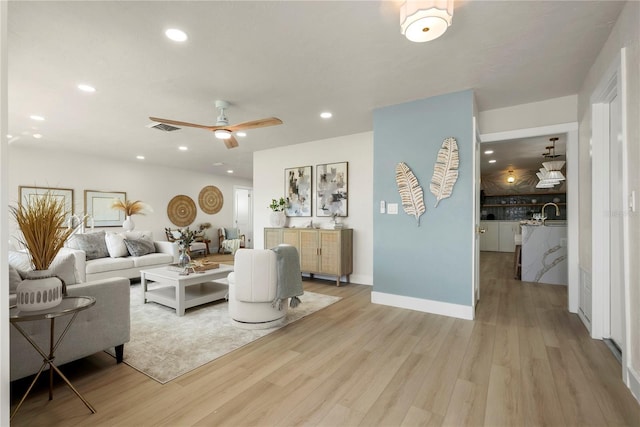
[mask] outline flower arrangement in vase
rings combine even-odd
[[[153,209],[148,205],[138,200],[135,201],[118,199],[117,198],[113,200],[111,207],[113,209],[122,211],[125,215],[125,220],[123,223],[123,228],[127,231],[131,231],[135,228],[135,224],[131,218],[131,216],[136,215],[144,215],[153,212]]]
[[[287,202],[282,196],[278,199],[272,199],[271,203],[269,207],[272,211],[270,218],[270,223],[272,227],[284,227],[286,222],[286,216],[284,211],[287,206]]]
[[[17,239],[21,246],[26,248],[33,271],[25,273],[25,279],[19,284],[16,292],[18,308],[23,311],[43,310],[57,306],[61,302],[65,291],[64,282],[49,271],[51,264],[73,230],[65,226],[67,222],[64,202],[49,192],[25,203],[10,207],[10,211],[20,229],[22,236]]]
[[[197,236],[197,232],[186,227],[185,229],[179,229],[180,236],[177,240],[179,243],[180,255],[178,260],[178,264],[182,267],[186,267],[190,264],[191,260],[190,253],[190,247],[193,242]]]

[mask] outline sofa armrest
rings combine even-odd
[[[178,242],[160,241],[153,241],[157,252],[169,254],[173,256],[174,260],[173,262],[176,263],[178,262],[179,252]]]
[[[68,286],[67,291],[68,296],[90,296],[96,299],[96,305],[88,310],[79,313],[73,328],[83,331],[83,340],[95,341],[93,345],[87,345],[88,348],[105,348],[125,343],[130,340],[130,280],[123,277],[112,278],[99,280]]]

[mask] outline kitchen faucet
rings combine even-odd
[[[550,202],[551,203],[547,203],[544,205],[543,206],[541,212],[543,221],[543,225],[546,219],[545,212],[545,208],[548,206],[554,206],[556,211],[556,216],[560,216],[560,210],[558,205]]]

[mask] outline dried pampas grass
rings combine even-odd
[[[10,211],[17,223],[22,233],[22,238],[17,241],[26,248],[29,254],[31,264],[34,270],[47,270],[73,230],[65,227],[66,221],[65,202],[48,192],[43,195],[33,199],[27,204],[20,204],[16,206],[10,206]]]
[[[153,212],[150,206],[140,201],[132,201],[128,200],[114,199],[111,207],[114,209],[119,210],[124,212],[126,216],[130,216],[139,214],[144,215],[148,212]]]

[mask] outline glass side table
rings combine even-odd
[[[49,309],[38,311],[19,311],[16,306],[10,307],[10,322],[43,358],[43,364],[15,409],[11,416],[11,420],[18,411],[40,376],[46,367],[49,366],[49,400],[53,400],[53,373],[56,372],[70,388],[83,402],[92,413],[96,413],[96,411],[92,406],[74,387],[66,377],[53,362],[55,357],[55,352],[67,333],[71,325],[76,318],[78,313],[95,305],[95,297],[79,296],[77,297],[64,297],[59,305]],[[46,320],[50,320],[49,350],[48,354],[42,349],[39,346],[19,324],[21,322],[40,320]],[[55,319],[67,315],[72,315],[72,316],[59,338],[55,341]]]

